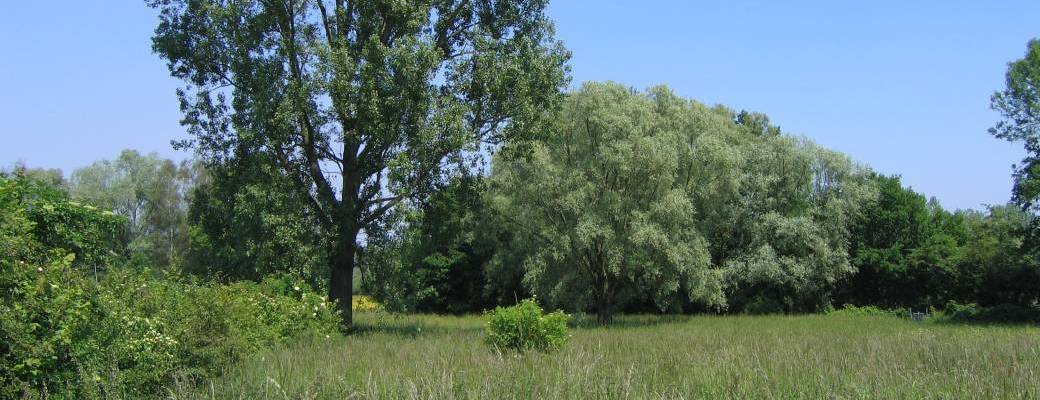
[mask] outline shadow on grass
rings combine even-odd
[[[409,338],[414,338],[427,335],[442,335],[457,334],[463,332],[480,332],[483,328],[482,320],[478,317],[462,318],[455,316],[445,316],[426,314],[404,314],[372,313],[355,319],[354,324],[343,328],[343,334],[353,336],[362,336],[376,334],[383,334]]]

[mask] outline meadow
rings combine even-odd
[[[381,313],[360,313],[356,332],[346,337],[293,345],[255,355],[228,369],[221,377],[195,386],[179,385],[169,393],[175,399],[245,398],[256,399],[483,398],[665,398],[676,399],[701,398],[1038,398],[1040,391],[1040,328],[1033,326],[984,326],[930,322],[918,323],[890,316],[803,315],[795,316],[620,316],[612,325],[602,326],[579,319],[568,344],[555,353],[493,351],[483,343],[483,318],[476,316],[392,315]]]

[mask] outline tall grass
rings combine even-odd
[[[481,317],[389,316],[378,314],[359,315],[360,331],[343,339],[297,345],[253,357],[203,387],[179,387],[170,395],[182,399],[233,398],[277,399],[468,398],[900,398],[1040,398],[1040,329],[1033,327],[985,327],[908,322],[894,317],[846,316],[749,316],[668,318],[622,317],[618,324],[606,327],[587,326],[575,329],[569,345],[556,353],[495,353],[481,342]]]

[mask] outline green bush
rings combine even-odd
[[[974,303],[964,304],[960,304],[951,300],[946,306],[945,313],[945,318],[950,321],[955,322],[1008,324],[1027,323],[1040,323],[1040,308],[1036,307],[1029,307],[1011,304],[1003,304],[991,307],[982,307]]]
[[[26,200],[33,196],[17,186],[24,183],[0,177],[0,398],[139,398],[159,395],[166,386],[177,380],[205,378],[220,372],[221,368],[249,353],[295,339],[310,337],[325,338],[337,333],[340,323],[334,307],[301,280],[285,277],[270,277],[259,283],[242,282],[225,285],[198,281],[174,275],[157,275],[146,269],[107,266],[98,273],[75,263],[79,255],[104,254],[104,246],[81,246],[85,243],[104,243],[73,228],[40,227],[48,221],[98,220],[90,213],[108,215],[98,210],[66,204],[61,198],[53,198],[51,203]],[[103,257],[97,256],[86,265],[106,262]],[[55,218],[39,220],[42,211]],[[66,240],[76,246],[63,247]]]
[[[565,344],[569,337],[567,326],[570,316],[560,311],[545,314],[541,308],[534,299],[527,299],[514,306],[508,307],[499,307],[487,313],[486,342],[491,346],[498,349],[510,349],[521,351],[532,349],[543,352],[547,352],[560,348]]]
[[[909,311],[903,308],[889,309],[885,309],[875,306],[870,305],[864,306],[857,306],[850,304],[846,304],[840,309],[832,310],[826,313],[829,315],[860,316],[885,316],[906,317],[909,315]]]
[[[97,283],[70,265],[73,260],[70,256],[43,267],[20,263],[4,263],[0,284],[6,295],[0,312],[0,397],[133,398],[158,394],[176,379],[195,380],[215,375],[225,366],[250,353],[301,338],[324,338],[337,334],[340,321],[332,305],[301,282],[287,278],[270,278],[260,283],[243,282],[226,285],[197,282],[174,276],[154,276],[148,271],[112,271]]]

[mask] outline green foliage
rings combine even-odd
[[[510,349],[519,351],[534,350],[545,352],[556,350],[563,346],[569,338],[567,324],[570,319],[568,315],[559,310],[546,314],[533,298],[523,300],[516,305],[509,307],[498,307],[486,313],[487,325],[485,331],[485,343],[497,349]]]
[[[0,207],[7,216],[29,224],[31,237],[21,237],[25,240],[30,240],[47,249],[61,249],[75,254],[74,266],[91,271],[102,270],[125,256],[123,235],[125,231],[126,220],[109,212],[71,201],[65,193],[44,181],[39,181],[18,173],[12,177],[0,176]],[[16,236],[26,232],[19,232]]]
[[[1029,307],[1040,301],[1040,260],[1035,256],[1036,247],[1031,246],[1027,239],[1036,222],[1036,216],[1017,207],[1003,206],[990,208],[986,214],[974,212],[965,214],[965,227],[967,239],[958,271],[958,283],[961,295],[957,296],[961,302],[975,302],[987,307],[1003,304],[1010,304]]]
[[[886,309],[871,305],[865,306],[856,306],[849,304],[845,304],[842,308],[828,311],[827,315],[854,316],[888,316],[906,318],[909,314],[909,310],[901,308],[891,309]]]
[[[989,132],[996,137],[1014,142],[1022,141],[1027,155],[1015,168],[1014,176],[1015,180],[1014,199],[1021,205],[1032,207],[1040,197],[1040,40],[1033,39],[1028,42],[1026,55],[1021,59],[1009,63],[1005,79],[1005,89],[993,94],[991,98],[991,108],[999,112],[1002,118]]]
[[[113,219],[112,214],[75,204],[33,186],[23,180],[0,178],[0,297],[0,397],[109,398],[135,398],[157,394],[176,379],[193,379],[215,375],[223,366],[259,349],[306,337],[327,337],[336,333],[341,321],[325,298],[314,293],[306,283],[295,279],[270,277],[259,283],[212,284],[112,265],[100,275],[89,269],[76,267],[77,254],[90,254],[87,244],[93,231],[77,224]],[[40,220],[55,222],[45,230],[38,229],[40,215],[59,216]],[[78,253],[54,246],[70,244]]]
[[[264,160],[280,170],[330,237],[326,250],[332,265],[328,278],[330,297],[339,300],[344,317],[349,323],[354,262],[369,227],[384,221],[389,210],[408,199],[423,199],[440,179],[491,142],[513,136],[555,107],[566,84],[569,54],[555,38],[552,25],[545,14],[546,0],[460,1],[401,1],[301,2],[290,5],[257,0],[236,1],[148,0],[160,12],[152,49],[168,62],[169,73],[186,84],[178,93],[190,139],[177,142],[178,147],[193,147],[209,164],[224,164],[237,158],[265,154]]]
[[[317,217],[306,210],[307,198],[296,191],[291,180],[270,164],[271,160],[258,156],[252,157],[239,157],[232,162],[207,168],[205,178],[195,187],[188,212],[190,242],[182,270],[204,277],[225,280],[249,280],[258,281],[270,274],[288,274],[304,277],[316,287],[325,287],[329,260],[327,250],[330,242]]]
[[[328,337],[337,334],[340,321],[330,304],[299,280],[270,278],[261,283],[242,283],[223,285],[197,283],[173,277],[157,277],[148,272],[112,271],[99,284],[68,266],[71,257],[40,267],[28,264],[4,265],[2,286],[6,293],[0,320],[0,337],[4,344],[0,381],[13,394],[55,395],[68,398],[138,397],[157,394],[176,380],[191,380],[213,376],[224,366],[254,352],[293,340]]]
[[[1023,323],[1040,324],[1040,307],[1034,306],[1024,306],[1012,304],[1002,304],[990,307],[983,307],[973,303],[962,304],[951,300],[946,306],[944,313],[945,319],[952,322],[971,323],[1006,324],[1019,324]]]
[[[834,282],[854,271],[847,259],[848,223],[858,214],[861,203],[874,195],[862,169],[840,154],[822,149],[806,140],[777,134],[764,116],[705,106],[676,96],[663,86],[641,93],[614,83],[588,83],[568,97],[558,121],[541,129],[537,140],[505,146],[495,158],[492,173],[492,204],[505,230],[514,232],[492,264],[524,266],[524,281],[531,290],[555,304],[578,310],[592,309],[602,318],[630,303],[652,304],[658,311],[679,310],[743,309],[758,297],[787,311],[813,311],[827,306]]]
[[[1028,241],[1036,217],[1018,207],[994,206],[984,212],[970,211],[946,212],[934,200],[926,202],[923,196],[901,186],[898,178],[874,175],[872,179],[879,189],[878,199],[865,205],[862,217],[854,221],[850,256],[857,273],[842,283],[837,297],[838,303],[917,308],[940,306],[951,300],[964,303],[977,303],[987,306],[1010,304],[1028,307],[1040,298],[1040,266]]]
[[[930,204],[924,196],[902,186],[899,177],[873,174],[870,179],[880,192],[876,199],[865,204],[861,216],[851,222],[852,237],[849,252],[850,261],[858,272],[841,283],[838,298],[840,303],[871,304],[886,307],[922,307],[942,304],[950,294],[964,237],[963,233],[956,230],[962,226],[963,219],[947,212],[936,204]]]
[[[484,180],[479,176],[465,174],[440,187],[413,212],[404,213],[402,224],[394,235],[370,237],[361,261],[364,273],[365,290],[380,299],[390,310],[399,311],[454,313],[475,312],[486,309],[495,303],[486,289],[486,285],[497,278],[486,276],[486,264],[494,252],[493,243],[486,235],[489,231],[482,196],[486,190]]]
[[[188,230],[186,216],[189,195],[201,171],[198,165],[187,161],[177,164],[154,153],[143,155],[134,150],[124,150],[116,160],[99,160],[88,166],[74,170],[70,186],[70,195],[74,199],[114,213],[129,220],[126,230],[128,245],[137,263],[161,268],[179,265],[188,242]]]

